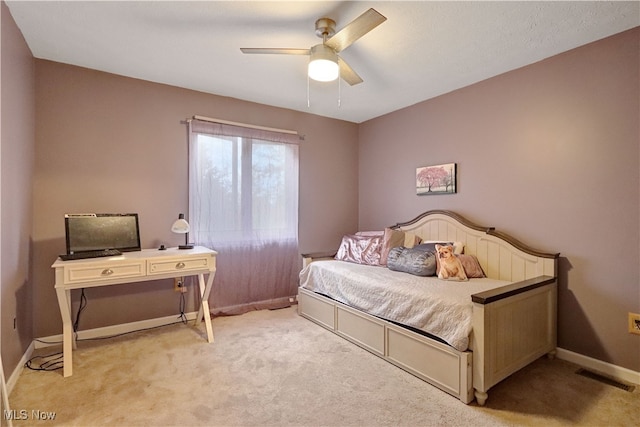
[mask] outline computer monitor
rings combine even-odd
[[[131,251],[141,251],[138,217],[138,213],[112,214],[102,213],[98,214],[92,213],[89,214],[65,214],[65,229],[67,254],[80,252],[110,249],[116,249],[122,252]]]

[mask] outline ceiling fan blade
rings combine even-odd
[[[350,85],[353,86],[363,82],[362,78],[358,74],[341,58],[339,58],[339,63],[340,77],[344,80]]]
[[[347,48],[357,40],[388,19],[372,8],[371,8],[352,21],[325,42],[325,44],[332,48],[337,52],[339,52]]]
[[[281,48],[240,48],[241,51],[246,54],[278,54],[301,55],[310,55],[310,49]]]

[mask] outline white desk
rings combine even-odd
[[[206,248],[197,246],[192,249],[181,250],[176,248],[170,248],[166,250],[150,249],[134,252],[127,252],[120,256],[67,261],[63,261],[59,258],[51,265],[55,272],[55,286],[63,324],[63,343],[64,377],[72,376],[72,351],[76,344],[73,334],[71,307],[71,290],[92,287],[104,286],[196,275],[198,276],[201,302],[196,319],[196,326],[204,316],[208,343],[214,341],[208,302],[216,269],[216,251]],[[208,276],[205,284],[204,274]]]

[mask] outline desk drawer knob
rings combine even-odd
[[[109,269],[106,269],[102,271],[102,275],[106,276],[111,275],[113,274],[113,270]]]
[[[182,269],[186,266],[184,262],[180,262],[176,264],[176,269]]]

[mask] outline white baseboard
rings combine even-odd
[[[557,348],[557,357],[575,364],[627,382],[640,385],[640,372],[635,371],[592,358],[561,348]],[[102,338],[125,333],[137,331],[150,328],[163,326],[178,322],[176,315],[158,318],[92,329],[78,332],[78,339]],[[62,343],[62,334],[36,339],[30,344],[25,353],[7,381],[6,386],[9,397],[26,363],[32,356],[35,349],[42,348]],[[197,312],[185,313],[187,320],[195,320]]]
[[[79,331],[77,335],[77,340],[103,338],[116,335],[133,332],[150,328],[158,327],[180,322],[180,320],[176,315],[127,323],[92,329]],[[61,344],[63,340],[63,334],[56,335],[40,338],[34,340],[36,349]],[[185,313],[187,320],[195,320],[197,312]]]
[[[602,361],[567,350],[561,348],[557,348],[557,358],[571,362],[583,367],[629,383],[640,385],[640,372],[638,372]]]
[[[77,335],[77,340],[87,339],[104,338],[121,334],[133,332],[151,328],[164,326],[180,322],[180,318],[175,315],[133,322],[86,330],[79,331]],[[34,339],[25,352],[19,363],[14,370],[6,383],[8,395],[10,396],[13,389],[28,360],[32,357],[34,350],[51,346],[62,344],[63,338],[63,334]],[[196,320],[197,312],[184,313],[188,321]]]
[[[14,387],[17,382],[19,377],[23,370],[25,365],[32,355],[35,348],[34,343],[33,341],[28,347],[25,352],[20,361],[8,379],[6,386],[7,390],[7,394],[10,396]]]

